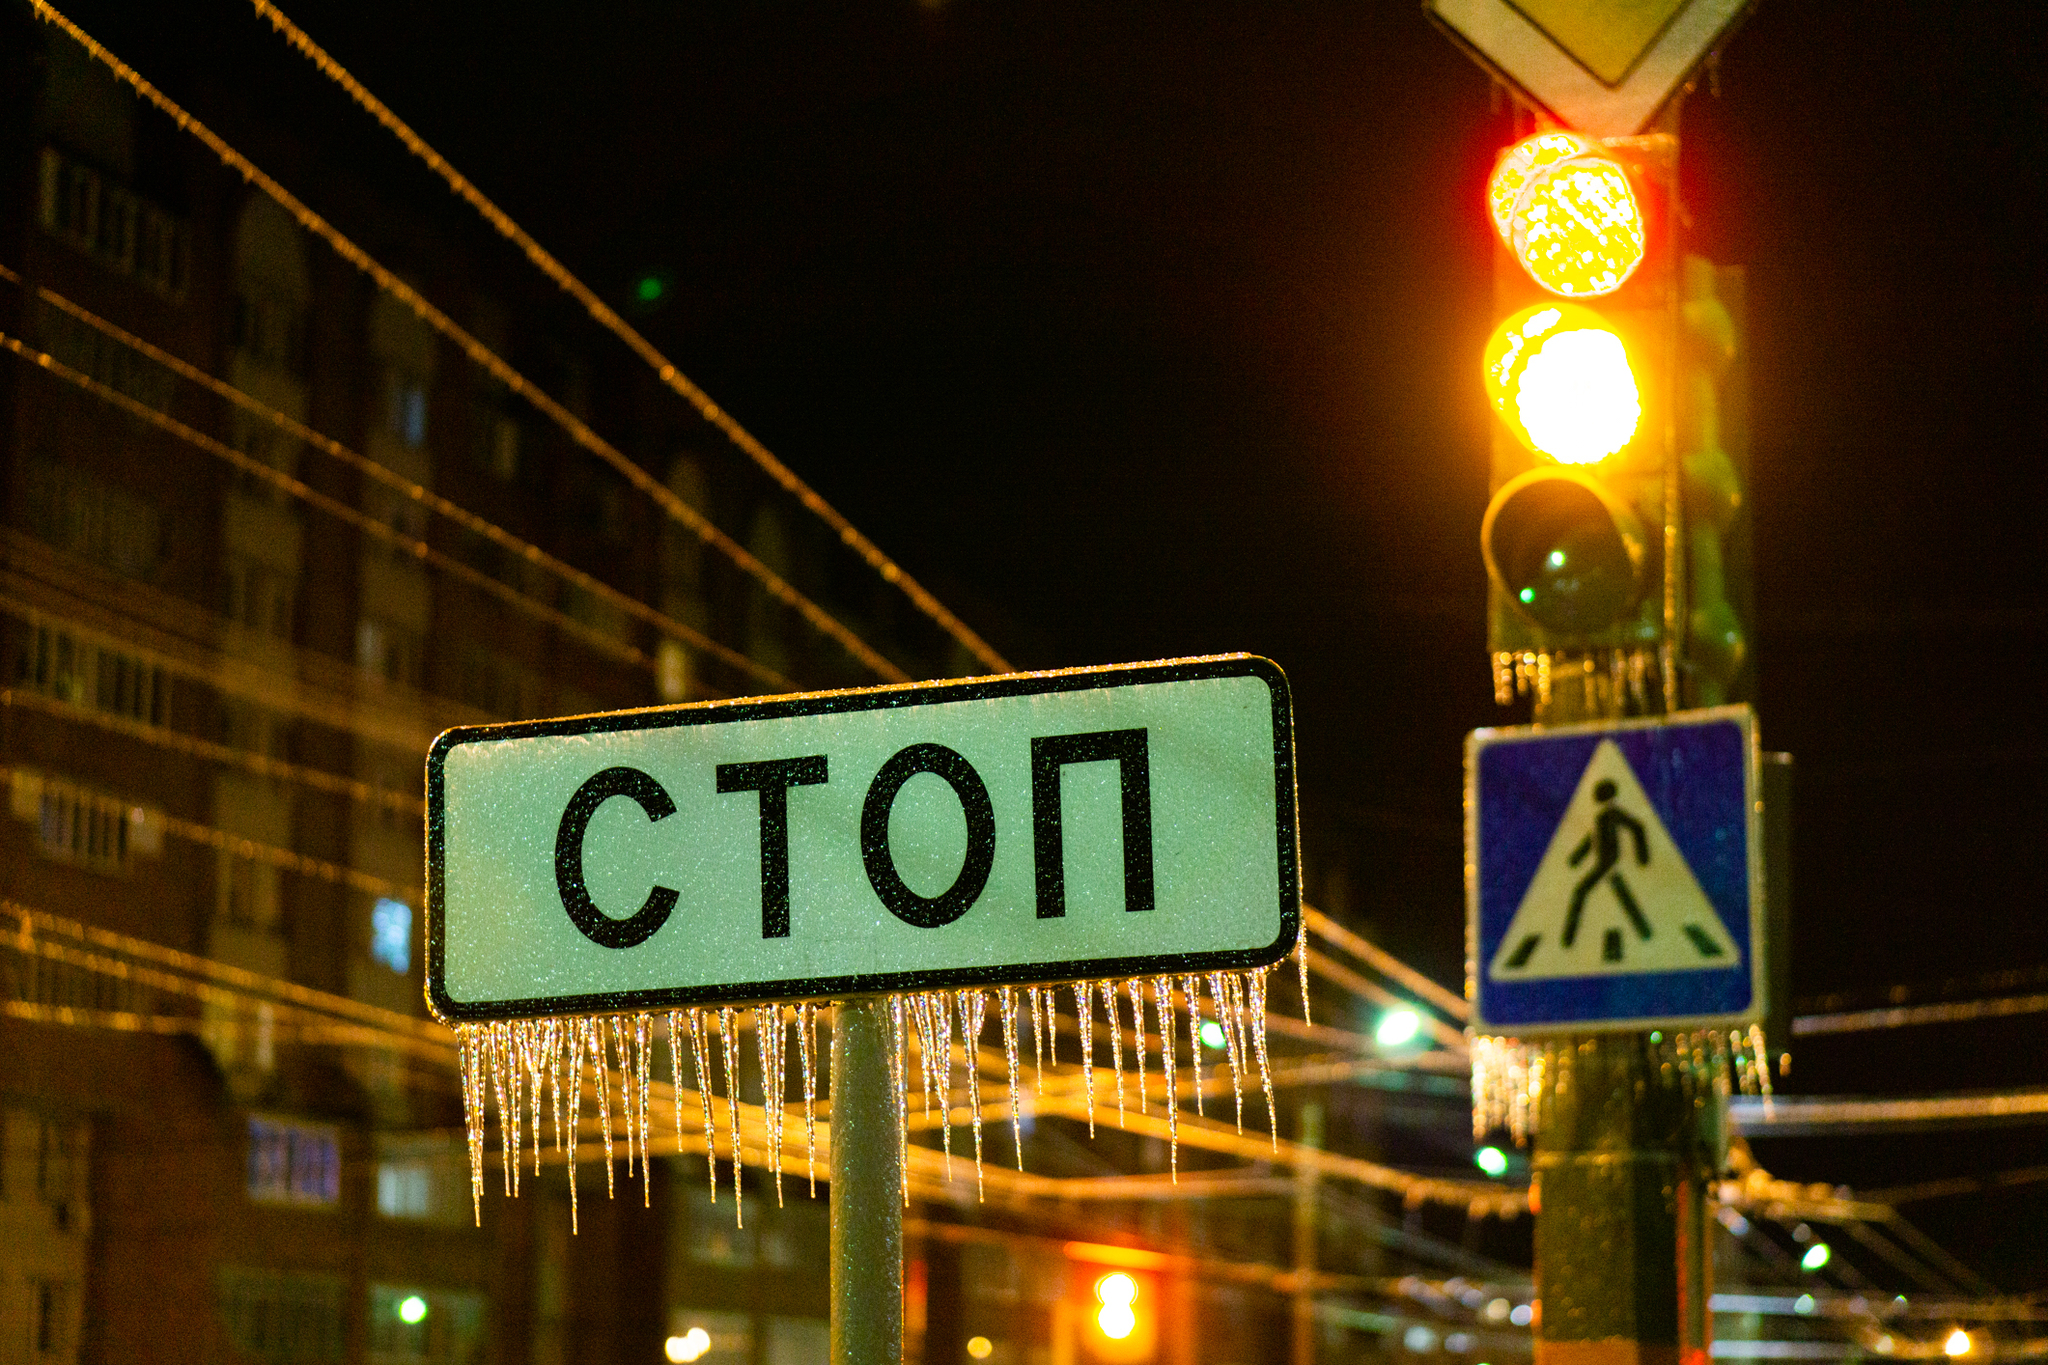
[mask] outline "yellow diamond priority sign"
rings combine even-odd
[[[1424,0],[1428,13],[1497,77],[1574,130],[1596,137],[1627,136],[1641,131],[1705,57],[1726,37],[1754,0]]]

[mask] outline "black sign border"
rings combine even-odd
[[[488,1022],[547,1016],[628,1013],[713,1004],[728,1005],[865,996],[890,992],[1206,972],[1271,966],[1285,957],[1300,935],[1300,891],[1296,789],[1290,689],[1280,665],[1259,655],[1236,654],[666,707],[451,729],[437,737],[427,757],[426,1000],[434,1016],[448,1023]],[[448,753],[461,744],[524,738],[595,734],[888,709],[923,705],[1231,677],[1256,677],[1268,685],[1272,704],[1281,932],[1267,947],[1063,962],[877,973],[745,983],[744,987],[688,987],[477,1003],[454,1001],[443,990],[445,941],[443,920],[445,807],[443,766]]]

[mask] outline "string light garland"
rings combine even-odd
[[[433,511],[513,555],[645,622],[661,633],[703,651],[762,684],[780,690],[794,690],[795,684],[782,674],[643,603],[417,483],[109,321],[45,286],[34,290],[40,300],[290,435]],[[0,277],[19,284],[19,276],[0,265]]]
[[[406,147],[547,277],[584,307],[592,319],[627,345],[667,387],[687,401],[777,483],[826,524],[883,579],[901,590],[924,613],[993,672],[1013,672],[1015,668],[769,451],[593,291],[563,265],[269,0],[250,0],[256,13]]]
[[[52,6],[47,0],[30,0],[38,17],[62,30],[111,72],[286,211],[302,226],[403,305],[511,392],[528,402],[576,443],[606,463],[675,519],[756,579],[775,598],[887,682],[911,681],[905,672],[802,593],[537,386],[210,129]]]

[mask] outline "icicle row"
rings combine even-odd
[[[481,1214],[489,1110],[497,1108],[502,1176],[507,1197],[519,1194],[525,1160],[538,1177],[547,1128],[568,1170],[573,1227],[580,1219],[577,1169],[587,1082],[606,1171],[607,1196],[616,1197],[621,1140],[626,1174],[642,1179],[643,1203],[650,1203],[655,1055],[665,1027],[677,1146],[684,1145],[685,1058],[697,1094],[711,1202],[718,1200],[721,1125],[732,1170],[736,1222],[743,1219],[744,1134],[739,1093],[743,1043],[738,1008],[730,1006],[461,1025],[457,1038],[475,1218]],[[1231,1076],[1238,1130],[1242,1132],[1245,1079],[1256,1060],[1271,1125],[1278,1118],[1265,1033],[1266,971],[1209,973],[1204,1011],[1202,978],[1192,975],[1072,983],[1082,1092],[1058,1091],[1094,1133],[1097,998],[1106,1014],[1120,1125],[1127,1122],[1124,1043],[1129,1029],[1138,1113],[1146,1113],[1148,1021],[1157,1025],[1172,1177],[1177,1180],[1181,1018],[1183,1008],[1196,1112],[1203,1113],[1202,1033],[1213,1017]],[[918,1080],[928,1121],[936,1102],[940,1150],[951,1179],[951,1121],[957,1092],[968,1103],[978,1192],[986,1185],[980,1043],[992,1007],[1001,1030],[1014,1146],[1022,1170],[1021,1009],[1030,1009],[1035,1085],[1043,1091],[1046,1062],[1058,1073],[1056,988],[1040,985],[901,994],[889,1002],[889,1074],[901,1133],[909,1140],[909,1051],[915,1034]],[[816,1194],[817,1100],[823,1072],[816,1003],[751,1006],[763,1087],[760,1152],[781,1204],[791,1102],[788,1028],[795,1027],[810,1190]],[[1663,1044],[1669,1063],[1706,1088],[1769,1090],[1760,1032],[1676,1036]],[[1474,1116],[1505,1115],[1523,1132],[1532,1123],[1530,1075],[1543,1073],[1511,1039],[1475,1042]],[[955,1092],[954,1068],[956,1028],[965,1089]]]
[[[1471,1046],[1474,1139],[1504,1128],[1517,1143],[1526,1143],[1540,1126],[1540,1100],[1551,1076],[1572,1065],[1578,1040],[1525,1043],[1511,1037],[1474,1036]],[[1701,1104],[1713,1097],[1733,1094],[1762,1095],[1768,1104],[1772,1095],[1769,1057],[1761,1028],[1753,1025],[1747,1030],[1703,1030],[1672,1034],[1652,1033],[1645,1039],[1653,1082],[1690,1104]]]

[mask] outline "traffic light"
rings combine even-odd
[[[1092,1285],[1092,1297],[1083,1331],[1089,1356],[1108,1365],[1136,1365],[1151,1360],[1157,1352],[1158,1312],[1156,1283],[1149,1276],[1117,1269],[1097,1276]]]
[[[1489,630],[1499,700],[1532,688],[1547,700],[1560,684],[1585,689],[1568,714],[1654,709],[1664,670],[1676,664],[1675,704],[1700,706],[1734,698],[1746,680],[1747,558],[1742,508],[1739,402],[1729,402],[1739,330],[1725,294],[1732,283],[1739,309],[1740,277],[1697,258],[1680,258],[1674,240],[1675,139],[1660,133],[1603,142],[1561,129],[1538,129],[1501,153],[1488,186],[1488,206],[1497,232],[1496,301],[1500,317],[1483,356],[1484,387],[1496,416],[1491,498],[1480,533],[1491,590]]]

